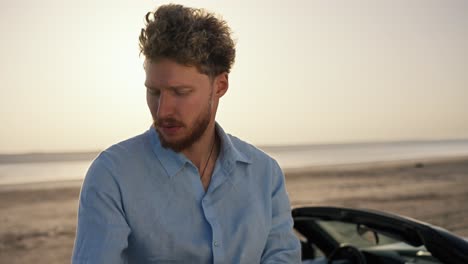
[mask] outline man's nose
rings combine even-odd
[[[161,92],[161,93],[158,100],[158,110],[157,115],[158,113],[158,118],[165,118],[169,117],[173,114],[174,110],[174,98],[168,92],[164,91],[165,92]]]

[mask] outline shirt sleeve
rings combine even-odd
[[[79,202],[77,231],[72,258],[72,264],[113,263],[127,263],[126,249],[128,245],[128,237],[130,233],[130,229],[126,221],[121,199],[120,190],[117,182],[111,172],[106,166],[108,162],[104,158],[101,154],[93,163],[89,169],[82,187]]]
[[[272,181],[273,179],[272,200],[272,217],[271,228],[264,251],[262,252],[261,264],[280,263],[301,263],[301,247],[298,239],[293,231],[293,221],[291,213],[291,209],[289,199],[286,190],[284,176],[278,164],[274,162],[273,174]]]

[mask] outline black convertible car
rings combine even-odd
[[[455,264],[468,264],[468,241],[461,238],[439,227],[434,226],[408,218],[372,210],[355,209],[332,207],[304,207],[293,209],[294,227],[301,241],[302,249],[303,263],[320,264],[324,263],[343,264],[430,264],[436,263]]]

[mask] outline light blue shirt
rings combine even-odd
[[[293,232],[293,222],[283,174],[276,161],[254,147],[224,132],[220,126],[216,124],[216,130],[221,139],[221,148],[208,190],[204,191],[197,168],[184,155],[162,147],[154,127],[140,135],[115,145],[101,153],[92,164],[83,183],[80,197],[77,232],[72,263],[249,263],[300,263],[300,244]]]

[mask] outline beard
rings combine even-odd
[[[163,135],[160,130],[159,124],[171,124],[180,126],[183,128],[187,128],[187,125],[173,118],[170,118],[155,120],[152,122],[158,133],[158,136],[161,143],[162,147],[171,149],[176,152],[180,152],[190,147],[201,138],[201,137],[205,132],[210,122],[211,116],[211,95],[210,99],[206,109],[198,116],[194,123],[192,128],[189,130],[189,134],[180,139],[173,141],[168,141]]]

